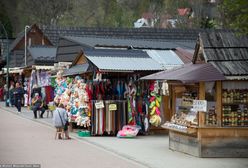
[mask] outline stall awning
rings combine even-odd
[[[112,57],[96,57],[88,56],[86,57],[101,70],[106,71],[153,71],[162,70],[162,68],[159,63],[156,62],[150,58],[130,58]]]
[[[23,72],[23,68],[25,67],[16,67],[14,68],[9,68],[9,72],[10,74],[15,73],[22,73]],[[3,68],[3,70],[2,74],[6,74],[7,72],[7,68]]]
[[[54,70],[54,66],[49,66],[43,65],[45,66],[39,65],[33,65],[32,67],[38,70]]]
[[[181,81],[185,83],[194,82],[205,81],[209,81],[224,80],[226,79],[214,66],[209,63],[203,64],[195,64],[189,63],[191,64],[186,64],[180,67],[180,68],[164,71],[149,75],[141,78],[143,80],[164,80]]]
[[[64,70],[63,75],[63,76],[67,76],[81,74],[87,72],[89,67],[89,64],[81,64],[79,65],[75,65],[68,69]]]

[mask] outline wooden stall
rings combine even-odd
[[[176,116],[169,122],[163,125],[163,127],[169,129],[169,145],[170,149],[200,157],[247,157],[248,151],[248,113],[247,109],[248,105],[247,88],[240,88],[237,86],[248,86],[246,81],[216,81],[214,82],[214,94],[212,95],[214,99],[209,98],[208,91],[206,94],[206,85],[210,82],[200,82],[193,85],[197,92],[196,97],[183,97],[184,101],[178,104],[178,97],[182,98],[182,94],[188,93],[186,94],[192,93],[192,86],[186,85],[180,85],[186,88],[183,92],[177,93],[178,86],[171,86],[174,91],[172,96],[173,112]],[[193,107],[185,105],[185,101],[197,100],[207,100],[207,105],[206,112],[197,112],[195,116],[197,123],[190,121],[190,110]],[[230,83],[236,85],[236,88],[226,88]],[[184,113],[177,111],[184,106]],[[181,117],[182,113],[186,115],[186,117]],[[228,108],[232,108],[229,111]]]
[[[162,127],[169,130],[169,149],[178,151],[199,157],[248,157],[248,61],[247,57],[248,53],[247,46],[248,42],[247,38],[238,36],[234,32],[219,30],[200,33],[199,38],[196,43],[195,52],[191,63],[185,65],[180,68],[169,71],[160,72],[143,78],[144,79],[163,80],[167,80],[170,86],[170,103],[168,105],[172,112],[171,120],[162,125]]]

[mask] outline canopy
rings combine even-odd
[[[194,82],[205,81],[209,81],[224,80],[226,79],[223,74],[220,73],[213,65],[209,63],[199,64],[195,64],[189,63],[191,64],[186,64],[178,68],[170,70],[167,70],[153,74],[146,76],[141,78],[141,80],[166,80],[181,81],[184,83]]]

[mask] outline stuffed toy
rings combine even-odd
[[[162,86],[161,90],[162,88],[162,94],[165,95],[169,95],[169,87],[167,81],[163,81]]]

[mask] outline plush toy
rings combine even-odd
[[[165,95],[169,95],[169,87],[167,81],[163,81],[162,86],[161,90],[162,88],[162,94]]]

